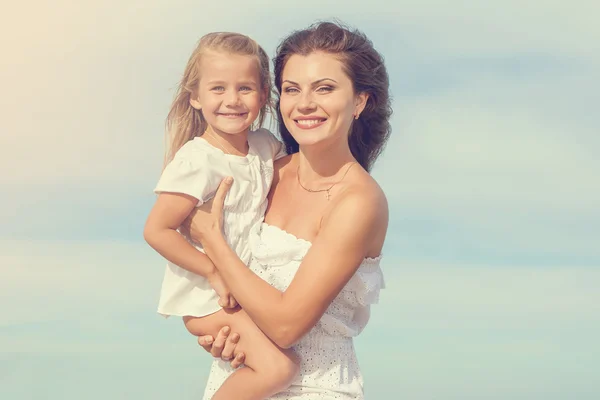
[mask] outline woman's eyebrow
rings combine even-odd
[[[313,82],[312,85],[317,85],[323,82],[324,81],[328,81],[328,80],[333,82],[336,83],[338,82],[333,79],[329,78],[323,78]]]
[[[328,80],[333,82],[336,83],[338,82],[331,78],[321,78],[323,79],[319,79],[311,83],[313,84],[310,85],[317,85],[323,82]],[[285,82],[289,83],[293,85],[300,85],[297,83],[287,79],[282,82],[282,83],[286,83]]]

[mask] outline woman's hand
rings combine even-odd
[[[239,334],[230,332],[230,328],[226,326],[219,331],[216,339],[214,341],[212,336],[208,335],[199,337],[198,340],[199,345],[216,358],[220,358],[225,361],[231,361],[232,368],[237,368],[245,361],[245,353],[235,353],[236,346],[240,338]]]
[[[204,246],[207,246],[211,240],[219,237],[223,238],[222,232],[223,218],[223,208],[225,198],[233,182],[233,178],[227,177],[220,184],[214,197],[200,206],[195,208],[189,215],[180,227],[180,231],[190,238],[194,241],[200,243]]]

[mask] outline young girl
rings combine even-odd
[[[262,221],[267,205],[267,197],[273,176],[273,161],[285,155],[281,143],[266,129],[249,130],[255,121],[262,125],[270,98],[269,60],[263,49],[252,39],[237,33],[212,33],[203,37],[189,60],[176,96],[167,119],[167,131],[170,137],[170,147],[167,153],[167,164],[155,189],[158,197],[146,223],[143,236],[152,247],[169,261],[164,277],[158,309],[160,314],[181,316],[188,330],[195,335],[215,335],[222,326],[227,325],[241,337],[236,349],[246,355],[244,368],[240,368],[221,386],[212,399],[219,400],[264,399],[288,387],[299,371],[294,353],[274,345],[239,307],[211,261],[204,253],[201,247],[177,230],[193,209],[211,198],[223,178],[233,176],[235,181],[225,203],[224,232],[228,242],[245,263],[250,262],[249,232]]]

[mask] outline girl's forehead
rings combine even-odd
[[[238,65],[242,67],[250,66],[254,68],[258,68],[257,58],[252,55],[248,55],[225,52],[208,51],[200,56],[200,63],[202,67],[226,67]]]
[[[258,63],[255,57],[248,55],[242,55],[229,53],[213,52],[208,52],[200,58],[199,68],[201,77],[213,76],[242,76],[246,78],[251,77],[259,76],[259,68]]]

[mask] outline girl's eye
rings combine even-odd
[[[224,87],[220,86],[215,86],[217,87],[214,87],[210,90],[215,91],[224,91]]]
[[[248,87],[241,87],[240,90],[245,92],[252,91],[252,88]]]

